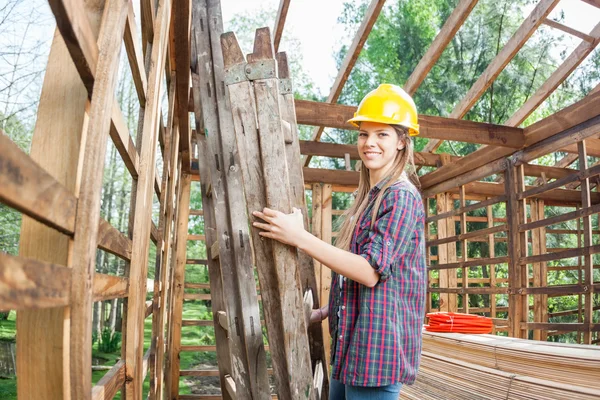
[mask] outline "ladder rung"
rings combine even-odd
[[[208,283],[185,283],[184,286],[185,289],[210,289],[210,284]]]
[[[188,241],[205,241],[205,235],[188,234]]]
[[[194,209],[190,209],[189,215],[190,215],[199,216],[197,215],[203,216],[204,214],[204,210]]]
[[[208,262],[206,259],[186,259],[186,265],[207,265],[207,261]]]
[[[211,296],[210,294],[198,293],[184,293],[183,298],[185,300],[211,300]]]
[[[205,351],[209,352],[212,351],[216,351],[216,345],[182,345],[180,349],[181,352],[201,352]]]
[[[213,326],[214,322],[211,320],[182,320],[182,326]]]
[[[217,239],[211,246],[210,248],[211,254],[212,259],[214,260],[218,258],[219,258],[219,251],[220,253],[219,243]]]
[[[219,372],[218,368],[213,370],[180,370],[179,376],[219,376]]]

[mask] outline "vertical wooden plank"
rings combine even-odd
[[[222,395],[225,400],[231,400],[232,398],[229,392],[226,388],[226,376],[231,375],[232,368],[231,363],[229,343],[227,337],[227,331],[223,328],[219,322],[219,312],[222,311],[226,312],[226,305],[224,299],[224,288],[221,270],[218,259],[212,253],[212,249],[207,245],[207,254],[211,299],[211,304],[213,312],[213,324],[215,332],[215,338],[217,349],[217,359]],[[206,162],[200,162],[199,165],[201,177],[205,180],[201,182],[202,200],[204,215],[204,220],[206,239],[206,244],[213,243],[218,240],[217,233],[214,199],[211,195],[209,179],[210,176],[209,167]],[[210,160],[205,135],[198,135],[199,160]],[[202,115],[196,114],[196,121],[198,122]],[[199,103],[194,107],[199,111],[200,104]]]
[[[467,240],[462,240],[461,243],[462,261],[466,262],[468,258],[468,244]],[[467,233],[466,217],[466,213],[462,212],[460,216],[461,234]],[[468,267],[463,267],[462,285],[463,289],[467,290],[468,286]],[[459,189],[460,203],[460,207],[466,207],[465,192],[465,187],[461,185]],[[469,296],[466,292],[463,295],[463,313],[469,313]]]
[[[497,318],[496,311],[496,294],[489,294],[490,310],[490,318]],[[496,275],[495,264],[489,264],[489,275],[490,279],[489,284],[490,287],[496,287]],[[490,228],[494,226],[493,213],[493,205],[486,206],[487,227]],[[495,257],[495,243],[494,234],[490,234],[488,237],[489,254],[487,255],[491,258]],[[492,333],[495,333],[495,327],[494,327]]]
[[[507,165],[504,178],[505,184],[505,192],[508,196],[507,206],[506,207],[507,223],[509,226],[509,234],[507,243],[509,259],[509,271],[508,275],[509,285],[509,310],[508,314],[509,336],[515,337],[519,337],[521,314],[520,316],[521,309],[518,305],[521,297],[518,292],[519,286],[519,270],[520,244],[518,231],[519,225],[518,203],[516,196],[515,174],[513,164],[507,160]]]
[[[235,138],[240,161],[248,213],[267,207],[287,213],[291,212],[291,198],[287,170],[284,139],[279,108],[279,90],[277,78],[257,79],[252,87],[250,81],[242,80],[227,86],[235,130]],[[296,249],[278,242],[262,239],[258,229],[252,229],[251,234],[256,266],[260,282],[263,309],[269,336],[274,372],[278,386],[278,396],[285,398],[304,398],[311,390],[312,382],[307,331],[302,306],[302,286],[299,278]],[[251,70],[255,64],[246,64],[234,34],[226,33],[221,36],[225,68],[235,74],[236,69]],[[257,31],[254,47],[256,51],[253,55],[256,62],[268,63],[273,59],[269,33],[262,34],[262,28]],[[291,382],[290,375],[295,377]]]
[[[316,183],[312,185],[312,228],[311,233],[321,240],[322,237],[322,197],[322,184]],[[315,260],[315,270],[316,284],[320,299],[324,302],[329,301],[329,298],[325,299],[322,295],[321,270],[322,264]],[[325,353],[328,357],[328,352]],[[328,336],[324,336],[326,339]]]
[[[80,372],[91,370],[91,311],[93,303],[92,291],[97,245],[98,223],[100,216],[100,200],[106,148],[110,126],[114,90],[116,85],[118,64],[127,11],[127,2],[123,0],[108,0],[106,6],[102,26],[98,40],[99,53],[97,67],[95,73],[94,93],[91,102],[87,136],[85,141],[84,158],[81,174],[82,178],[79,194],[78,209],[76,220],[76,230],[73,243],[73,256],[70,263],[73,269],[71,292],[70,325],[70,390],[72,399],[88,399],[91,395],[91,375]]]
[[[191,19],[192,13],[191,0],[179,0],[174,3],[174,19],[174,37],[175,45],[172,49],[175,54],[175,62],[177,93],[177,107],[176,111],[178,116],[180,136],[180,149],[182,156],[184,171],[189,169],[191,161],[190,153],[191,141],[191,133],[189,123],[189,115],[188,111],[189,107],[190,69],[190,48],[191,26]]]
[[[541,310],[540,318],[541,322],[548,322],[548,294],[540,294]],[[542,262],[540,265],[540,285],[546,287],[547,285],[547,272],[548,274],[547,262]],[[546,227],[542,227],[540,230],[540,254],[547,254],[546,243]],[[538,220],[545,219],[545,209],[544,200],[538,200]],[[542,330],[540,340],[547,341],[548,333],[546,330]]]
[[[583,344],[591,344],[592,338],[591,325],[593,321],[593,290],[591,290],[593,283],[593,270],[592,255],[586,253],[583,257],[584,284],[590,289],[584,295],[584,315],[583,322],[588,324],[587,328],[584,332],[583,339]],[[592,245],[591,216],[585,216],[582,218],[583,240],[583,247],[586,248]],[[582,208],[586,208],[591,206],[590,191],[590,185],[589,178],[586,178],[581,181],[581,190]],[[579,167],[580,171],[585,171],[588,167],[586,145],[585,140],[578,143],[579,163]]]
[[[175,170],[178,156],[177,148],[179,140],[179,135],[174,125],[175,81],[175,74],[172,73],[168,90],[169,107],[163,154],[165,160],[162,177],[161,188],[158,235],[156,247],[156,261],[153,298],[153,311],[150,361],[150,399],[162,398],[164,342],[164,314],[169,288],[167,284],[167,263],[169,258],[170,242],[170,231],[171,225],[169,216],[172,212],[172,184],[175,180],[173,176],[169,176],[169,170]]]
[[[518,283],[520,288],[525,288],[529,286],[529,271],[527,265],[518,263]],[[515,168],[516,193],[522,193],[525,189],[525,184],[524,165],[522,164]],[[519,305],[520,309],[520,322],[528,322],[529,306],[528,295],[524,294],[520,296],[520,301]],[[519,242],[520,256],[525,258],[528,254],[528,247],[527,232],[519,232]],[[527,201],[524,199],[518,202],[519,223],[527,223],[526,207]],[[520,329],[520,323],[518,323],[520,338],[527,339],[528,337],[528,329]]]
[[[77,71],[61,35],[57,29],[53,39],[44,78],[30,152],[31,158],[75,194],[79,191],[78,169],[81,141],[85,131],[84,120],[87,92],[81,80],[77,78]],[[68,307],[20,310],[15,324],[18,330],[16,351],[17,363],[17,395],[19,399],[38,398],[41,392],[46,400],[63,399],[69,391],[69,372],[67,368],[69,355]],[[71,240],[66,236],[23,215],[19,245],[19,255],[61,265],[67,265],[71,253],[70,246]],[[97,38],[104,7],[104,0],[88,1],[83,6],[92,32]]]
[[[447,207],[448,203],[446,197],[446,193],[441,193],[436,196],[436,215],[442,214],[447,211]],[[438,288],[449,288],[449,269],[442,269],[438,271]],[[449,262],[448,257],[448,244],[438,245],[438,264],[445,264]],[[438,239],[446,238],[448,236],[447,231],[448,225],[446,219],[439,219],[437,222],[437,229]],[[449,293],[439,293],[439,311],[445,312],[450,311],[449,306]]]
[[[456,241],[447,244],[448,263],[452,263],[457,261]],[[450,312],[458,312],[458,293],[450,293],[448,296],[448,307]],[[457,268],[448,269],[448,287],[453,288],[457,288],[458,284],[457,279]],[[447,224],[446,232],[447,236],[456,236],[456,224],[453,217],[450,217],[445,220]],[[446,197],[447,203],[446,210],[451,212],[454,208],[454,201],[451,195],[448,193]]]
[[[306,321],[303,317],[303,298],[302,285],[298,269],[297,249],[276,241],[272,241],[272,255],[275,266],[280,294],[284,340],[280,345],[284,347],[287,364],[290,399],[312,398],[313,381]],[[287,213],[292,211],[291,193],[287,167],[285,145],[281,120],[279,84],[277,77],[254,80],[254,89],[258,127],[258,133],[267,207]],[[256,31],[253,55],[255,62],[275,61],[269,29],[261,28]],[[280,382],[280,389],[287,386]],[[294,376],[290,383],[290,376]],[[284,393],[279,394],[285,398]]]
[[[332,184],[322,184],[321,221],[321,239],[327,243],[331,244],[332,238]],[[325,265],[321,264],[321,298],[328,299],[331,291],[331,281],[332,277],[331,270]],[[326,354],[330,354],[330,341],[326,339],[329,337],[329,327],[328,320],[324,320],[322,326],[323,335],[325,339],[324,346]]]
[[[166,0],[160,0],[158,7],[154,30],[154,43],[151,48],[148,75],[148,82],[146,104],[143,116],[141,139],[137,144],[140,156],[140,167],[139,174],[135,188],[135,201],[132,211],[134,216],[131,227],[133,248],[129,273],[130,283],[127,305],[127,321],[125,343],[126,376],[125,391],[125,399],[137,399],[141,397],[143,380],[142,366],[144,335],[145,304],[146,290],[151,213],[148,205],[152,203],[157,141],[158,143],[158,127],[160,104],[161,80],[164,69],[166,52],[168,41],[167,33],[171,14],[170,2]]]
[[[283,120],[290,124],[290,143],[286,142],[286,156],[292,201],[292,206],[302,210],[305,222],[305,227],[309,229],[308,213],[305,194],[302,162],[296,117],[293,89],[286,53],[281,52],[277,54],[278,73],[280,80],[280,99],[281,111]],[[303,291],[311,290],[313,297],[313,308],[321,308],[329,300],[320,298],[315,276],[315,261],[305,253],[298,251],[298,259],[300,278]],[[312,324],[308,328],[311,358],[313,365],[326,360],[323,344],[323,334],[318,324]],[[328,374],[323,376],[322,392],[327,394],[329,390],[328,379]],[[322,368],[326,370],[326,363]]]
[[[170,370],[166,372],[171,375],[170,380],[170,399],[177,399],[179,391],[180,352],[181,342],[181,332],[185,268],[187,256],[187,241],[189,217],[189,210],[191,179],[190,175],[183,173],[181,179],[181,194],[178,200],[178,206],[179,210],[177,222],[177,236],[175,258],[176,259],[173,280],[173,297],[171,327],[170,360]]]
[[[534,229],[531,231],[532,239],[532,255],[540,255],[540,249],[541,233],[540,229]],[[537,295],[534,298],[534,322],[542,322],[541,317],[542,305],[541,296]],[[533,263],[533,287],[541,287],[541,275],[540,271],[541,267],[541,263]],[[529,199],[530,207],[531,222],[538,220],[539,212],[539,205],[537,199]],[[541,330],[537,329],[533,329],[533,340],[541,340]]]
[[[222,19],[219,0],[211,0],[207,2],[194,2],[194,12],[198,12],[196,29],[200,30],[195,35],[198,56],[199,80],[198,90],[194,90],[194,97],[201,96],[205,132],[210,153],[210,180],[212,187],[212,195],[215,200],[215,212],[219,243],[221,268],[225,297],[229,327],[229,343],[231,352],[232,374],[236,384],[236,394],[241,398],[267,398],[268,392],[265,351],[262,339],[255,281],[253,272],[251,250],[249,244],[249,230],[239,161],[235,147],[233,120],[225,94],[223,58],[221,53],[220,38],[222,31]]]

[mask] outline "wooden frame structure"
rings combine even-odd
[[[265,204],[288,212],[292,206],[306,210],[304,188],[312,190],[312,233],[326,241],[333,241],[332,219],[344,211],[331,209],[333,192],[354,192],[359,175],[348,166],[359,155],[353,146],[318,142],[323,128],[355,129],[346,122],[357,107],[335,104],[385,1],[373,0],[325,104],[294,99],[285,53],[277,53],[290,1],[281,0],[272,43],[268,29],[258,30],[253,52],[244,58],[233,35],[223,33],[220,0],[141,0],[141,39],[131,2],[124,0],[96,0],[83,3],[49,0],[57,26],[45,78],[31,152],[26,156],[4,134],[0,134],[0,201],[24,214],[19,257],[0,253],[0,308],[19,311],[17,358],[19,398],[78,399],[141,398],[143,381],[150,378],[150,399],[203,399],[202,395],[179,395],[180,376],[219,375],[223,398],[271,398],[267,375],[274,374],[280,398],[327,398],[327,327],[307,327],[306,308],[317,307],[329,296],[330,270],[285,246],[263,243],[248,224],[248,211]],[[417,164],[436,168],[420,178],[427,205],[427,254],[430,267],[428,310],[486,313],[494,318],[495,330],[513,337],[545,340],[551,336],[577,331],[582,344],[600,344],[600,326],[597,321],[600,282],[594,279],[594,255],[600,253],[592,223],[600,213],[599,164],[590,165],[590,156],[600,157],[600,92],[597,87],[585,99],[526,128],[518,127],[575,69],[600,41],[600,24],[587,34],[546,19],[559,0],[542,0],[448,118],[420,115],[421,136],[431,139],[425,150],[415,155]],[[504,125],[484,124],[461,119],[542,23],[576,36],[583,42]],[[122,359],[94,386],[87,371],[91,370],[91,308],[95,300],[124,299]],[[105,151],[109,136],[132,178],[129,230],[124,234],[99,216]],[[478,1],[461,0],[404,87],[413,94]],[[139,121],[134,141],[113,94],[123,41],[139,101]],[[218,371],[181,370],[179,359],[182,351],[217,350]],[[182,346],[182,326],[214,325],[216,346]],[[95,256],[98,248],[123,259],[127,266],[123,277],[95,273]],[[433,153],[443,140],[469,141],[485,146],[463,158]],[[184,300],[211,300],[213,321],[183,320]],[[325,170],[306,167],[312,156],[344,158],[347,170]],[[579,308],[555,313],[548,309],[549,296],[578,296]],[[201,284],[185,282],[186,265],[207,265],[211,283]],[[560,270],[577,271],[577,283],[548,287],[548,273]],[[150,240],[157,252],[152,300],[146,301]],[[576,235],[580,244],[577,248],[547,248],[548,237]],[[204,240],[208,259],[188,259],[186,249],[188,240]],[[533,160],[557,150],[570,153],[554,167],[536,165]],[[203,210],[189,210],[192,181],[200,181]],[[203,215],[205,235],[188,234],[189,215]],[[298,124],[314,126],[313,140],[301,142],[296,135]],[[469,247],[483,242],[489,249],[485,258],[469,258]],[[151,348],[144,350],[144,320],[152,316]],[[471,295],[489,296],[487,307],[469,307]],[[160,202],[158,223],[152,222],[151,207],[154,193]],[[549,317],[575,315],[577,323],[552,323]],[[168,98],[167,119],[163,120],[160,101],[163,92]],[[566,221],[577,221],[577,230],[552,226]],[[470,278],[469,271],[480,268],[485,278]],[[190,293],[184,290],[210,289],[211,295]],[[273,369],[267,368],[266,351],[272,352]],[[268,328],[269,346],[263,343],[262,327]],[[163,157],[162,175],[156,170],[157,157]],[[196,126],[190,126],[189,112],[194,114]],[[548,206],[559,213],[547,217]],[[578,170],[567,168],[578,160]],[[281,265],[292,265],[292,274]],[[260,286],[256,287],[255,264]]]

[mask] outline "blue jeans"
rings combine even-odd
[[[366,387],[346,385],[335,379],[330,379],[329,400],[398,400],[402,384],[400,383],[379,387]]]

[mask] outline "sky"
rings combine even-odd
[[[333,55],[342,45],[351,43],[352,37],[345,37],[342,27],[338,25],[337,18],[342,12],[344,0],[291,0],[285,24],[284,31],[298,38],[302,46],[302,57],[304,69],[313,79],[317,87],[324,96],[328,94],[337,73],[337,69]],[[580,0],[562,0],[555,8],[549,17],[556,20],[564,12],[564,24],[588,34],[596,23],[600,22],[600,10]],[[221,0],[222,6],[225,31],[229,22],[235,13],[251,13],[262,6],[277,9],[280,0]],[[567,39],[567,45],[561,49],[556,48],[557,52],[565,48],[572,50],[580,43],[580,38]],[[525,13],[529,14],[538,2],[537,0],[525,8]],[[275,25],[273,20],[271,28]]]

